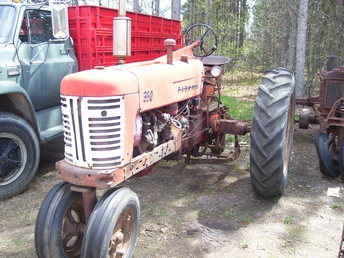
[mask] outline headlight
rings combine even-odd
[[[211,75],[214,77],[218,77],[220,76],[222,72],[222,68],[219,66],[216,66],[212,67],[211,71]]]

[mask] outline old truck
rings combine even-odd
[[[287,181],[288,164],[292,145],[295,101],[294,96],[294,77],[288,70],[280,68],[269,71],[265,74],[257,96],[255,113],[252,124],[232,118],[228,109],[221,102],[221,76],[230,58],[212,55],[217,47],[217,36],[212,28],[204,24],[194,24],[185,31],[186,47],[175,49],[177,43],[172,39],[165,40],[166,55],[147,61],[89,70],[69,75],[64,78],[61,85],[61,101],[64,127],[65,151],[65,159],[56,164],[58,177],[63,181],[57,184],[49,191],[41,205],[35,226],[35,244],[38,257],[81,257],[85,258],[132,257],[138,239],[140,219],[140,203],[137,195],[127,187],[122,187],[121,183],[135,176],[141,176],[149,173],[156,163],[163,159],[179,159],[209,155],[220,158],[225,149],[227,134],[235,135],[233,153],[226,157],[233,159],[237,157],[240,150],[238,137],[251,131],[251,164],[250,169],[253,188],[259,194],[265,197],[273,197],[283,194]],[[120,44],[114,54],[118,55],[120,49],[125,51],[128,47],[127,37],[130,26],[123,26],[123,33],[117,34],[116,42]],[[120,17],[125,21],[125,13],[122,9]],[[115,29],[123,25],[115,21]],[[100,195],[99,189],[108,189]]]
[[[37,5],[18,3],[0,3],[0,152],[0,200],[24,191],[35,176],[40,158],[40,145],[50,141],[63,134],[63,129],[60,105],[60,84],[63,77],[74,72],[91,68],[116,64],[117,60],[112,55],[112,18],[117,15],[117,10],[100,7],[81,6],[68,8],[68,12],[64,9],[64,15],[57,16],[60,20],[52,20],[52,8],[41,4]],[[168,37],[175,38],[180,45],[180,22],[172,20],[141,14],[129,13],[134,25],[131,38],[133,44],[132,55],[127,61],[141,61],[161,55],[163,48],[163,40]],[[53,11],[58,13],[60,9]]]

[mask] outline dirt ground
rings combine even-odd
[[[248,170],[247,150],[239,160],[233,163],[205,159],[193,160],[193,164],[185,166],[181,163],[160,163],[153,174],[131,180],[126,184],[139,195],[142,206],[142,222],[139,242],[134,257],[198,257],[313,257],[336,257],[344,218],[344,197],[327,197],[328,188],[337,187],[343,188],[340,181],[323,178],[320,174],[316,155],[312,142],[312,133],[308,131],[297,131],[295,135],[295,143],[289,175],[289,184],[286,194],[282,198],[268,201],[258,198],[251,189]],[[0,257],[36,257],[33,244],[35,220],[41,201],[52,186],[59,181],[55,178],[54,160],[42,162],[40,169],[40,175],[25,193],[0,203]]]

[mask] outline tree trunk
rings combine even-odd
[[[210,26],[212,24],[211,20],[212,6],[212,0],[207,0],[207,10],[208,8],[207,13],[207,22]]]
[[[158,16],[159,16],[160,12],[160,0],[153,0],[153,15]]]
[[[288,49],[288,58],[287,67],[290,71],[294,71],[295,67],[295,59],[296,55],[295,54],[296,49],[296,45],[297,25],[297,21],[292,17],[294,17],[293,13],[294,14],[292,10],[289,10],[290,27],[289,30]]]
[[[307,32],[308,10],[308,0],[300,0],[299,6],[298,19],[297,37],[296,60],[296,74],[295,78],[296,94],[297,97],[305,97],[305,81],[304,74],[305,64],[306,44]]]
[[[181,0],[172,0],[171,6],[172,4],[171,12],[172,12],[171,14],[171,18],[175,20],[180,20],[181,8]]]
[[[133,3],[133,8],[134,12],[138,13],[141,12],[141,8],[139,2],[139,0],[134,0]]]

